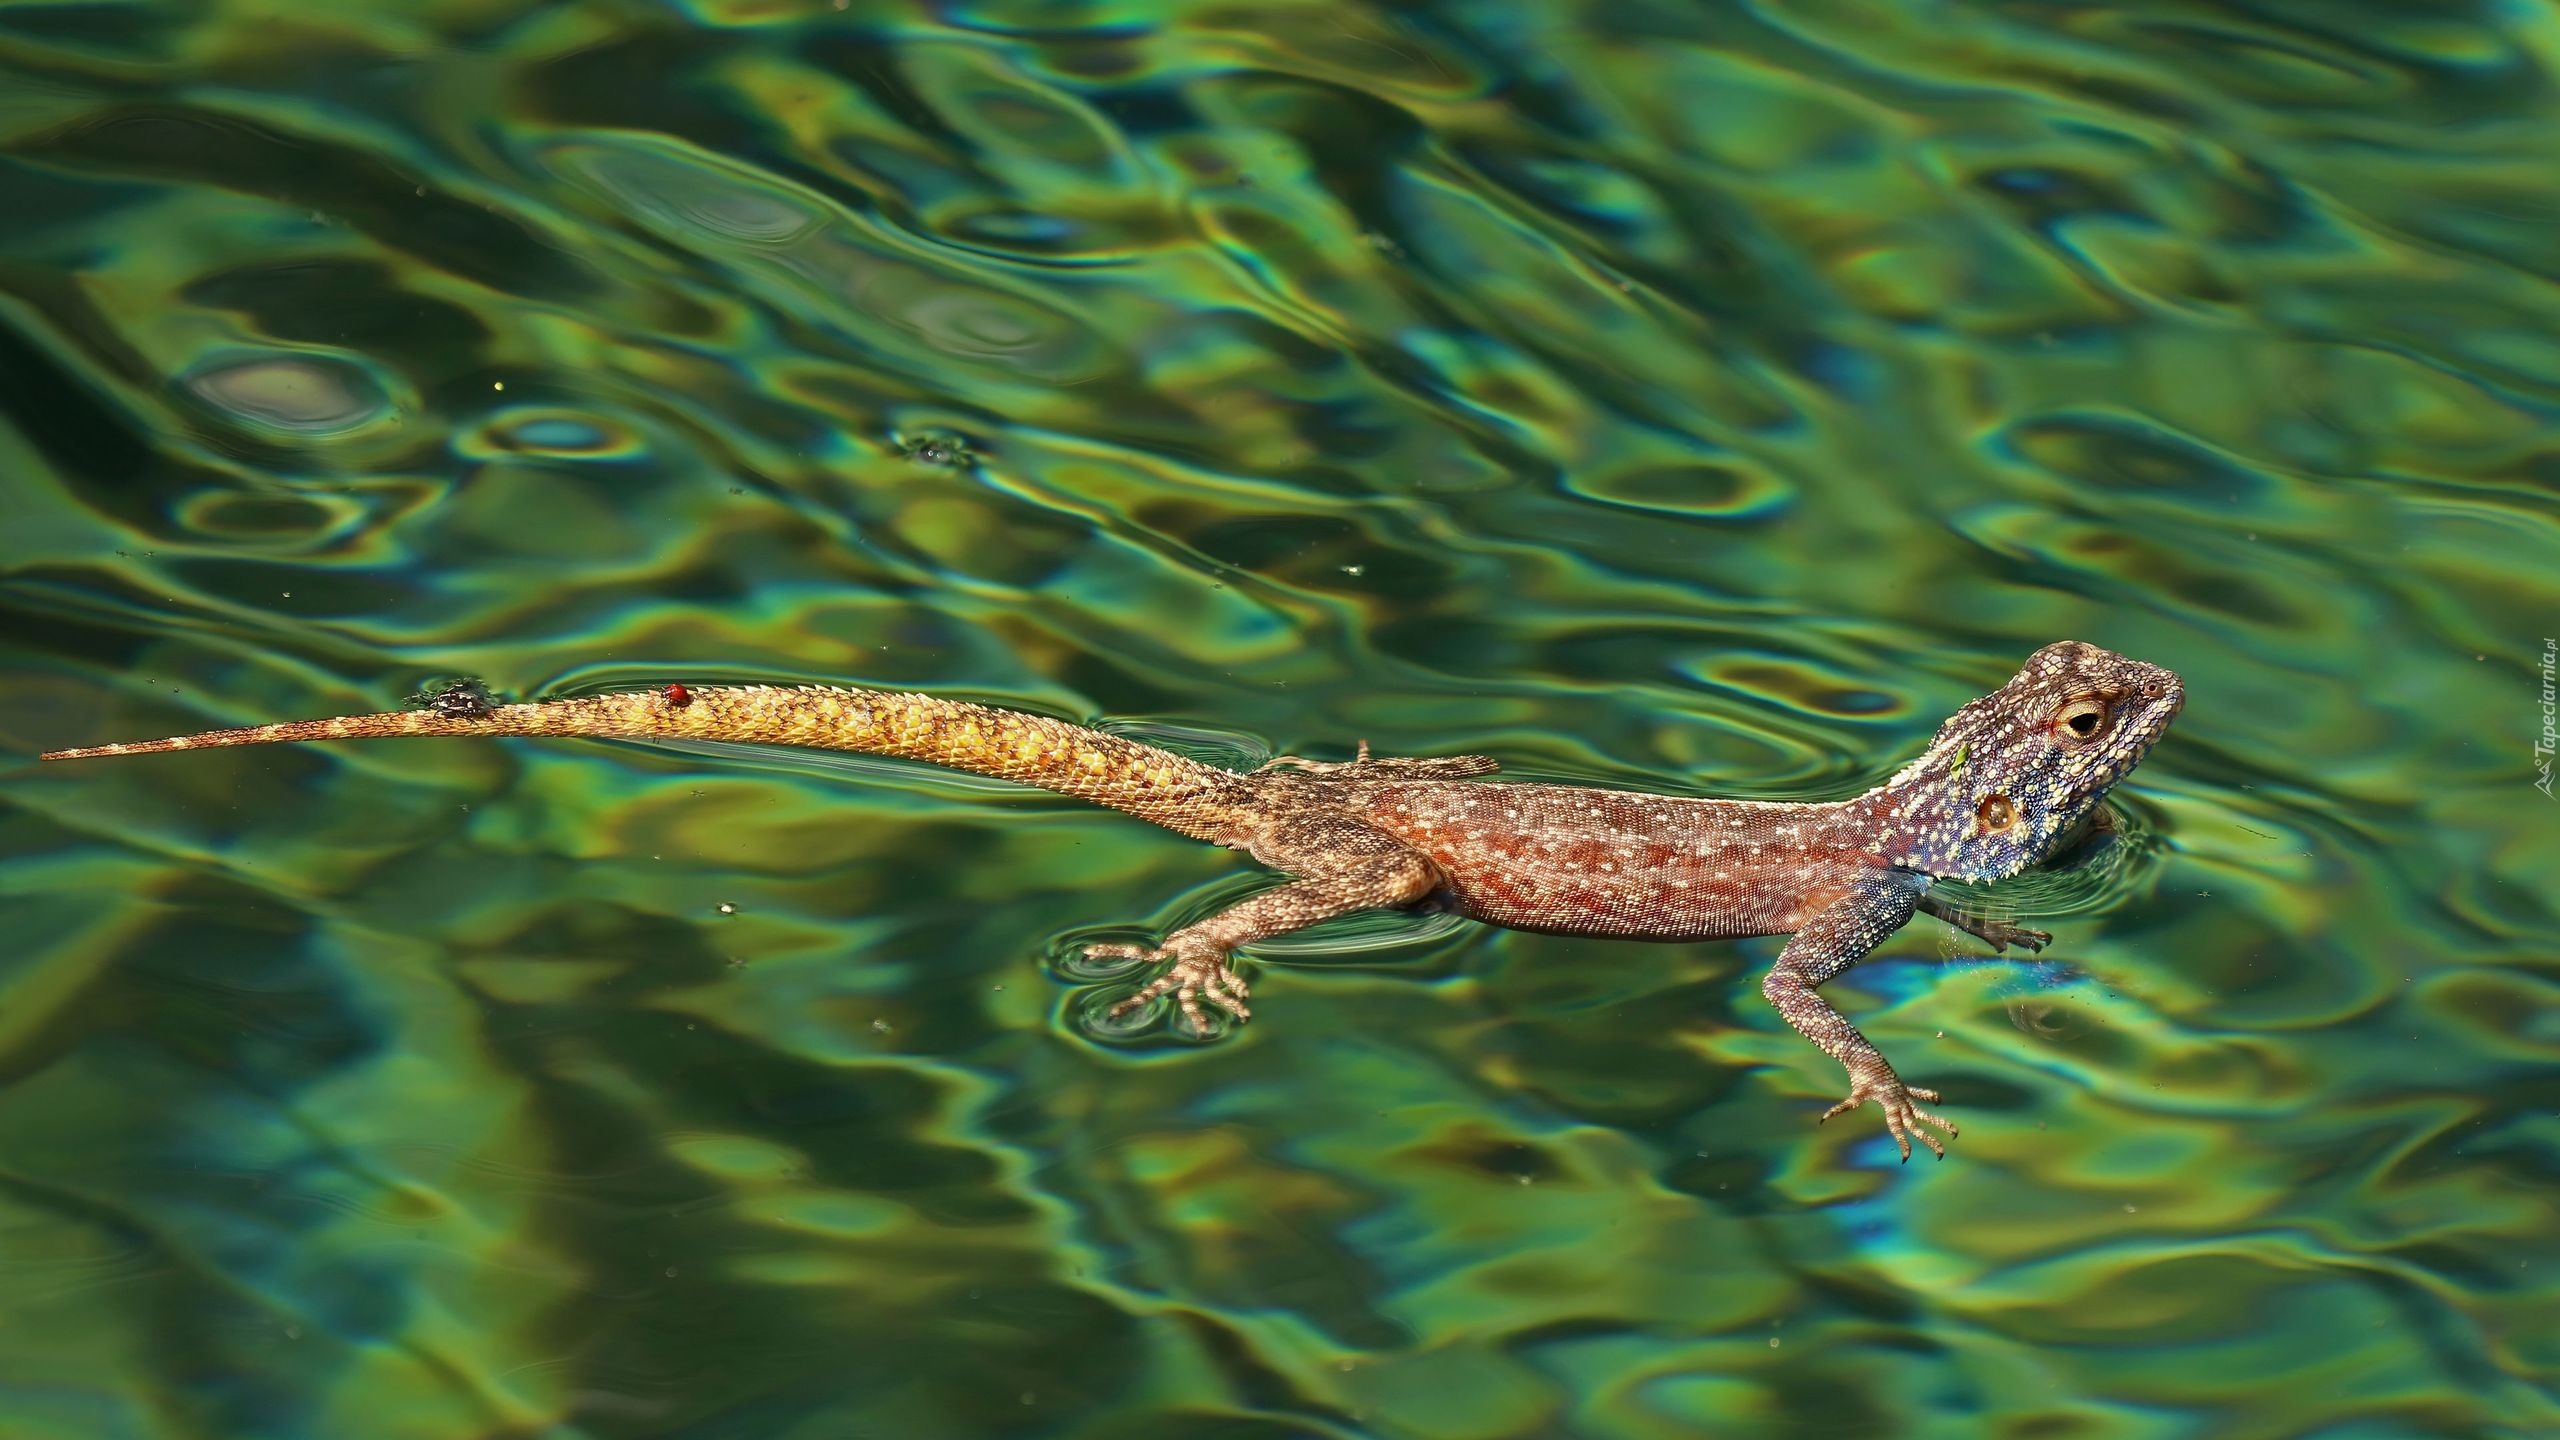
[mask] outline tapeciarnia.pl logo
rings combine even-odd
[[[2534,763],[2537,774],[2535,785],[2547,798],[2554,798],[2554,748],[2560,748],[2560,729],[2555,729],[2555,719],[2560,717],[2560,684],[2555,683],[2560,674],[2560,644],[2552,637],[2545,637],[2543,650],[2539,658],[2540,686],[2540,730],[2533,747]]]

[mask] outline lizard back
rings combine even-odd
[[[1850,804],[1700,799],[1536,783],[1420,784],[1381,786],[1358,805],[1359,818],[1428,856],[1447,877],[1449,894],[1461,913],[1508,928],[1671,940],[1787,933],[1806,913],[1887,863],[1862,845]]]

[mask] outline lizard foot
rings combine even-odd
[[[1183,1016],[1196,1034],[1211,1034],[1210,1023],[1201,1003],[1205,999],[1241,1022],[1250,1020],[1247,983],[1227,963],[1223,953],[1196,951],[1186,954],[1167,948],[1154,948],[1123,944],[1092,944],[1084,949],[1089,957],[1173,962],[1164,972],[1132,996],[1113,1006],[1108,1013],[1113,1019],[1171,992]]]
[[[1348,762],[1313,761],[1292,755],[1275,756],[1252,773],[1261,774],[1285,768],[1321,776],[1342,775],[1353,778],[1450,779],[1468,778],[1498,772],[1499,763],[1488,756],[1408,757],[1372,757],[1366,739],[1359,741],[1355,759]]]
[[[2038,951],[2051,941],[2051,933],[2004,920],[1970,913],[1933,895],[1922,898],[1921,909],[1990,944],[1996,954],[2005,952],[2007,947],[2014,944],[2031,953]]]
[[[1943,1143],[1921,1126],[1923,1122],[1942,1128],[1951,1139],[1959,1133],[1955,1124],[1913,1103],[1914,1099],[1942,1104],[1940,1095],[1932,1090],[1906,1085],[1887,1068],[1879,1075],[1854,1076],[1851,1095],[1825,1112],[1819,1119],[1824,1122],[1873,1099],[1883,1111],[1888,1129],[1900,1150],[1902,1160],[1907,1163],[1912,1153],[1911,1139],[1915,1137],[1942,1161],[1945,1151]]]
[[[2053,939],[2049,932],[2002,921],[1977,918],[1969,928],[1979,937],[1992,945],[1996,953],[2003,953],[2008,945],[2015,944],[2030,953],[2038,952]]]

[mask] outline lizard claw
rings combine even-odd
[[[1977,934],[1993,946],[1995,953],[2003,953],[2007,945],[2014,944],[2031,953],[2039,951],[2052,940],[2051,934],[2045,931],[2000,921],[1982,921]]]
[[[2003,920],[1941,907],[1930,911],[1957,928],[1975,936],[1990,945],[1995,954],[2004,954],[2009,946],[2015,945],[2030,953],[2038,952],[2053,939],[2049,932]]]
[[[1201,1004],[1204,999],[1242,1022],[1250,1020],[1248,983],[1227,964],[1224,954],[1198,951],[1183,953],[1170,949],[1120,944],[1095,944],[1086,946],[1087,956],[1173,962],[1164,972],[1133,995],[1113,1006],[1106,1014],[1116,1018],[1166,994],[1173,993],[1183,1017],[1195,1034],[1212,1034],[1208,1017]]]
[[[1940,1095],[1932,1090],[1905,1084],[1887,1068],[1881,1075],[1853,1076],[1851,1095],[1829,1109],[1819,1118],[1822,1123],[1873,1099],[1883,1111],[1888,1129],[1906,1163],[1911,1155],[1914,1136],[1942,1161],[1945,1153],[1944,1144],[1921,1125],[1925,1123],[1942,1128],[1951,1139],[1959,1133],[1955,1124],[1913,1103],[1916,1098],[1933,1104],[1942,1103]]]

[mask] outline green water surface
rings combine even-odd
[[[2560,807],[2535,774],[2560,580],[2560,10],[2525,0],[1436,0],[765,0],[161,2],[0,6],[0,1437],[1276,1440],[1722,1437],[2343,1440],[2560,1435]],[[472,675],[515,697],[687,680],[906,685],[1107,722],[1211,758],[1493,752],[1515,775],[1765,798],[1852,794],[1909,757],[1943,714],[2065,636],[2177,668],[2188,712],[2115,801],[2121,836],[2084,865],[1968,897],[2056,933],[2030,966],[1922,919],[1832,990],[1964,1129],[1947,1162],[1898,1165],[1872,1109],[1815,1127],[1843,1078],[1758,998],[1776,940],[1648,947],[1387,916],[1261,951],[1252,1024],[1207,1044],[1105,1026],[1075,942],[1153,934],[1269,882],[1238,858],[1049,796],[857,758],[591,742],[471,741],[220,751],[38,769],[39,749],[393,705],[431,676]]]

